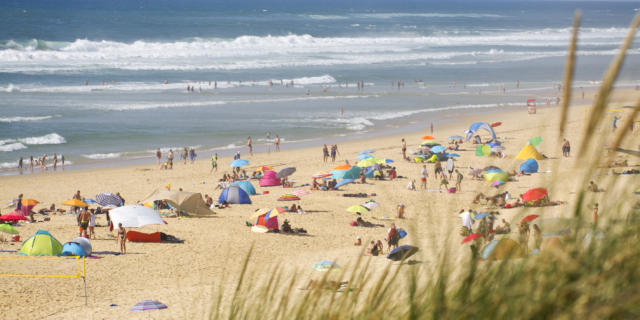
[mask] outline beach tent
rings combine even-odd
[[[116,229],[121,222],[123,227],[128,228],[132,228],[155,224],[158,225],[164,225],[165,223],[157,212],[145,206],[139,205],[127,205],[110,210],[109,213],[112,224]]]
[[[279,228],[277,215],[267,217],[268,212],[264,214],[259,216],[258,217],[258,221],[257,219],[256,225],[265,227],[269,229],[277,229]]]
[[[252,204],[249,195],[241,188],[237,185],[231,185],[223,190],[219,198],[218,202],[221,203],[225,202],[232,204]]]
[[[523,257],[525,253],[517,242],[509,238],[503,238],[498,240],[494,240],[485,246],[482,250],[481,255],[483,259],[488,260],[501,260],[507,258],[514,258]]]
[[[48,232],[43,230],[38,230],[34,235],[29,238],[23,243],[21,248],[18,252],[19,254],[29,256],[59,256],[62,252],[62,244],[56,239]]]
[[[79,243],[75,242],[68,242],[63,245],[61,256],[80,256],[85,257],[89,255]]]
[[[347,170],[342,177],[344,179],[358,179],[360,175],[361,169],[361,168],[357,166],[354,166]]]
[[[531,158],[535,159],[536,160],[541,160],[545,158],[535,149],[535,147],[528,143],[519,153],[516,157],[516,159],[521,160],[527,160]]]
[[[209,209],[200,193],[181,191],[175,191],[163,189],[158,189],[141,202],[144,203],[152,203],[155,201],[163,200],[170,204],[173,207],[181,211],[187,212],[191,215],[201,216],[214,214],[214,212]]]
[[[519,170],[520,172],[529,173],[534,173],[538,172],[539,167],[538,163],[535,159],[531,158],[530,158],[524,162],[520,165]]]
[[[237,185],[248,194],[251,195],[255,195],[257,194],[255,189],[251,182],[247,180],[243,180],[243,181],[232,182],[231,185]]]
[[[274,186],[279,186],[281,182],[276,176],[277,175],[275,171],[266,171],[261,179],[259,183],[261,187]]]
[[[466,141],[469,141],[478,130],[482,129],[488,131],[491,136],[493,140],[496,140],[496,135],[491,125],[485,122],[477,122],[473,124],[472,124],[468,130],[467,129]]]
[[[503,181],[505,182],[509,180],[509,174],[504,172],[489,172],[484,175],[485,181],[492,182],[499,181]]]

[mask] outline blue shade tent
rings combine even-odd
[[[348,170],[333,170],[331,171],[332,175],[331,178],[334,179],[342,179]]]
[[[420,248],[409,245],[403,245],[391,251],[387,257],[387,259],[389,259],[393,261],[400,261],[405,259],[411,256],[420,250],[418,249]]]
[[[85,257],[89,255],[79,243],[75,242],[68,242],[63,245],[62,252],[62,256],[83,256]]]
[[[342,180],[336,184],[335,188],[338,188],[342,186],[347,184],[352,183],[356,180],[353,179],[344,179]]]
[[[249,161],[242,159],[237,159],[233,161],[232,161],[230,165],[232,167],[241,167],[249,164]]]
[[[482,129],[488,131],[492,137],[493,140],[496,140],[496,136],[494,131],[492,127],[488,123],[484,122],[475,122],[477,123],[472,124],[467,132],[466,139],[466,141],[469,141],[478,130]]]
[[[538,172],[539,166],[538,162],[534,159],[533,158],[529,158],[529,159],[522,163],[519,170],[520,172],[524,171],[524,173],[534,173]]]
[[[360,155],[365,154],[374,153],[375,151],[376,150],[369,149],[365,149],[363,150],[359,153]]]
[[[255,189],[251,182],[247,180],[242,181],[232,182],[231,185],[237,185],[248,194],[251,195],[255,195],[257,194]]]
[[[431,152],[434,153],[440,153],[445,151],[446,150],[444,146],[438,145],[439,146],[435,146],[431,148]]]
[[[231,204],[252,204],[249,196],[240,186],[236,185],[231,185],[223,190],[219,198],[218,202],[220,203],[227,202]]]

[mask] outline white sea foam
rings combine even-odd
[[[45,135],[36,137],[32,137],[20,138],[16,140],[28,145],[41,145],[58,144],[62,144],[66,143],[65,138],[60,135],[56,133],[52,133]]]
[[[112,159],[119,158],[122,154],[120,153],[97,153],[95,154],[83,155],[83,157],[94,160]]]
[[[361,37],[314,37],[310,35],[260,36],[241,36],[232,39],[198,38],[181,41],[166,42],[136,41],[131,43],[78,39],[73,42],[39,45],[37,50],[28,45],[8,47],[0,52],[0,72],[77,72],[96,71],[106,68],[129,70],[237,70],[294,67],[417,61],[452,62],[457,61],[444,61],[467,55],[477,62],[484,62],[485,56],[494,56],[508,62],[512,52],[518,52],[512,57],[519,57],[521,52],[536,55],[549,54],[537,52],[537,48],[549,48],[554,55],[564,55],[571,30],[567,28],[546,28],[548,29],[487,31],[478,33],[450,32],[443,31],[429,36],[406,34],[399,36]],[[582,28],[579,45],[590,50],[591,54],[612,55],[627,32],[625,28]],[[465,49],[469,47],[482,48],[491,46],[489,51]],[[640,54],[637,49],[629,54]],[[50,43],[39,39],[38,43]],[[372,14],[378,16],[389,14]]]
[[[27,148],[24,144],[17,142],[13,142],[15,143],[1,144],[0,145],[0,151],[3,152],[9,152],[17,150],[25,149]]]
[[[46,120],[50,119],[54,116],[41,116],[27,117],[18,116],[14,117],[0,117],[0,123],[24,122],[30,122]]]
[[[13,162],[4,162],[0,163],[0,169],[6,169],[17,168],[18,166],[18,165],[17,161]]]

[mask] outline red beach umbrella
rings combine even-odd
[[[9,221],[14,222],[22,220],[26,220],[28,219],[19,212],[13,211],[15,212],[8,213],[1,216],[0,215],[0,220],[5,221]]]
[[[535,188],[529,190],[522,195],[522,200],[525,202],[533,201],[537,201],[542,199],[547,196],[547,190],[544,188]]]
[[[521,222],[519,223],[529,222],[534,220],[540,216],[537,215],[529,215],[525,217],[521,220]]]

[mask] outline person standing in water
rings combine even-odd
[[[65,166],[65,159],[64,155],[61,154],[60,156],[61,160],[61,167],[64,172]]]
[[[159,147],[156,152],[157,164],[160,164],[161,162],[162,157],[162,153]]]
[[[266,135],[266,142],[267,150],[268,154],[270,154],[270,150],[271,144],[270,146],[271,137],[270,132],[267,132]]]
[[[249,136],[247,140],[247,145],[248,151],[250,155],[253,155],[252,150],[252,140],[250,136]]]
[[[18,163],[18,168],[20,172],[21,175],[23,172],[23,157],[20,157]]]
[[[56,153],[54,153],[53,158],[53,170],[56,171],[57,171],[57,168],[58,158]]]
[[[275,142],[275,151],[278,152],[280,151],[280,139],[278,135],[276,135]]]

